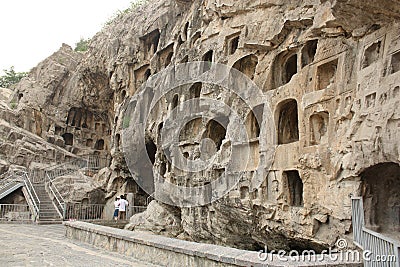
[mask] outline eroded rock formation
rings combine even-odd
[[[236,129],[232,122],[220,128],[211,121],[191,121],[181,133],[182,152],[186,158],[196,157],[196,146],[201,138],[207,137],[214,141],[219,162],[199,174],[187,175],[176,168],[160,147],[158,135],[171,111],[191,98],[211,98],[228,104],[240,113],[248,131],[253,165],[246,166],[244,178],[227,196],[209,205],[191,208],[173,208],[154,203],[148,212],[134,216],[130,227],[151,230],[188,239],[256,250],[265,244],[271,249],[281,248],[318,249],[333,245],[339,237],[351,239],[351,196],[363,196],[368,199],[369,211],[367,221],[378,231],[398,231],[400,202],[398,176],[400,130],[400,113],[397,107],[400,101],[400,35],[399,30],[400,4],[392,1],[253,1],[248,0],[186,1],[152,1],[133,12],[119,17],[92,39],[89,51],[84,54],[75,53],[67,45],[41,63],[17,86],[14,98],[18,103],[16,110],[1,109],[2,118],[54,145],[56,150],[74,154],[97,153],[112,157],[110,167],[98,174],[110,205],[115,194],[136,192],[135,205],[145,204],[147,195],[136,185],[124,159],[121,138],[124,125],[124,108],[131,98],[143,93],[141,86],[149,77],[174,64],[201,60],[226,64],[242,72],[263,91],[262,104],[251,110],[226,90],[199,83],[178,88],[157,104],[146,124],[147,151],[155,169],[169,182],[191,186],[202,184],[223,172],[225,159],[231,156],[228,150]],[[276,147],[272,167],[266,167],[267,147]],[[374,178],[379,174],[391,185],[384,191]],[[262,115],[267,106],[271,108],[274,119],[266,121]],[[255,175],[263,181],[260,187],[254,188],[251,178]],[[24,140],[17,136],[8,140]],[[173,227],[166,227],[168,221]]]

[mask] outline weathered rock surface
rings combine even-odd
[[[156,201],[151,201],[148,206],[146,212],[137,214],[131,217],[130,222],[125,228],[131,230],[145,230],[172,237],[176,237],[183,233],[183,230],[181,224],[181,213],[179,209],[174,207],[159,203]]]
[[[253,155],[252,164],[243,169],[246,174],[233,191],[215,203],[202,207],[175,209],[153,202],[145,214],[133,216],[130,227],[177,234],[182,229],[180,236],[194,240],[252,249],[265,245],[269,248],[320,248],[333,245],[339,237],[351,239],[351,215],[350,196],[364,196],[371,211],[367,216],[368,224],[376,230],[384,232],[398,231],[399,189],[397,168],[400,161],[400,114],[397,107],[400,101],[400,66],[399,3],[392,1],[249,1],[185,1],[151,1],[134,12],[122,15],[93,38],[88,52],[80,54],[66,46],[38,66],[17,86],[15,98],[19,102],[16,110],[1,111],[0,117],[74,154],[96,153],[112,156],[111,166],[98,176],[107,192],[107,202],[110,207],[116,194],[136,192],[136,203],[146,203],[146,194],[137,187],[125,163],[121,141],[124,105],[131,99],[144,94],[140,87],[150,76],[173,64],[202,60],[227,64],[246,74],[263,91],[262,104],[254,109],[264,111],[270,106],[274,121],[264,119],[257,124],[249,108],[227,91],[198,84],[194,97],[215,99],[227,103],[240,114],[246,123]],[[172,109],[193,97],[189,85],[175,90],[156,105],[146,125],[146,138],[153,143],[154,170],[162,173],[167,181],[191,186],[204,184],[220,173],[230,155],[224,152],[238,128],[232,122],[225,131],[217,132],[217,141],[223,146],[217,153],[219,161],[201,174],[187,175],[176,168],[173,158],[170,163],[160,145],[158,135]],[[201,120],[193,123],[183,135],[181,148],[187,157],[196,157],[198,139],[216,128]],[[384,193],[371,177],[382,169],[380,180],[390,185]],[[267,166],[268,149],[276,146],[272,167]],[[253,174],[263,183],[255,189],[251,179]]]

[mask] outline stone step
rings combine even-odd
[[[57,221],[61,220],[60,216],[41,216],[43,217],[39,217],[40,222],[41,221],[43,221],[48,220],[46,221],[53,220],[57,220]]]
[[[54,209],[49,210],[51,209],[47,210],[43,210],[39,211],[39,214],[58,214],[58,211]]]
[[[49,201],[51,202],[40,202],[40,207],[47,206],[53,206],[53,202]]]
[[[39,213],[49,213],[50,212],[57,213],[57,210],[53,207],[45,209],[40,209]]]
[[[55,209],[54,205],[50,204],[48,205],[40,205],[40,210],[51,209]]]
[[[48,195],[46,196],[38,196],[39,200],[43,199],[43,201],[51,200],[49,196]]]
[[[58,215],[53,215],[49,216],[51,215],[41,216],[39,214],[39,220],[51,220],[53,219],[60,220],[60,216],[57,214]]]
[[[53,207],[48,207],[44,208],[41,208],[39,212],[41,213],[44,212],[56,212],[56,209]]]
[[[40,220],[36,223],[40,225],[55,224],[62,224],[63,221],[61,220],[55,220],[57,219],[51,220],[42,220],[38,219]]]
[[[39,200],[43,199],[41,200],[45,201],[51,201],[51,198],[47,195],[45,196],[38,196]]]
[[[58,218],[60,217],[58,213],[56,212],[49,212],[47,213],[39,213],[39,218]]]

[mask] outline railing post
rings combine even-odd
[[[66,217],[67,213],[67,203],[64,202],[63,205],[63,220],[67,220],[66,219],[67,215]]]
[[[395,265],[396,263],[396,267],[400,267],[400,245],[398,245],[394,247],[394,252],[396,261]]]

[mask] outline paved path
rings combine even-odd
[[[69,266],[136,266],[140,267],[145,266],[155,266],[119,254],[98,249],[89,245],[70,240],[64,237],[64,227],[61,225],[46,225],[14,224],[0,224],[0,266]]]

